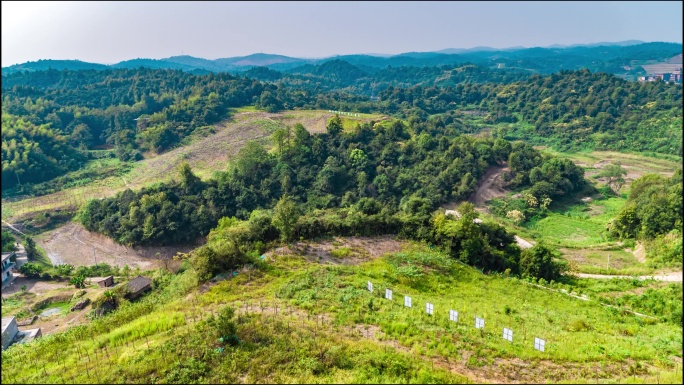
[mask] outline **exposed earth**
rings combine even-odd
[[[132,248],[117,244],[112,239],[102,235],[88,231],[79,224],[71,222],[56,229],[45,232],[35,237],[37,244],[42,247],[53,265],[64,264],[70,264],[76,266],[87,266],[103,262],[113,266],[123,267],[127,265],[133,268],[138,267],[142,270],[148,270],[160,267],[160,260],[173,257],[178,252],[189,252],[193,246],[163,247],[136,247]]]

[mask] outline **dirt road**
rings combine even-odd
[[[679,272],[672,272],[649,276],[639,276],[638,279],[643,280],[650,279],[654,279],[659,281],[672,282],[683,282],[683,272]],[[633,278],[632,276],[620,275],[606,275],[592,274],[578,273],[577,275],[581,278],[607,279],[618,278]]]

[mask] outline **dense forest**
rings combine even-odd
[[[180,71],[143,69],[62,71],[53,70],[4,75],[2,84],[3,134],[3,191],[20,183],[33,183],[48,180],[75,168],[94,149],[111,146],[122,161],[140,160],[144,151],[162,152],[174,147],[195,130],[228,118],[228,108],[251,105],[270,111],[297,108],[332,109],[390,114],[407,119],[416,130],[450,132],[454,135],[476,132],[484,126],[494,127],[493,136],[509,139],[523,139],[533,144],[549,145],[560,150],[604,149],[654,152],[681,156],[682,87],[661,83],[634,83],[606,74],[595,74],[588,71],[564,71],[549,76],[527,75],[517,72],[495,71],[473,65],[458,67],[410,67],[388,68],[368,73],[344,61],[334,60],[309,69],[307,74],[286,75],[264,68],[256,68],[246,73],[264,81],[225,74],[195,75]],[[478,124],[469,123],[462,114],[474,112],[484,116]],[[379,100],[370,100],[364,94],[377,92]]]
[[[485,84],[461,84],[455,87],[440,88],[430,87],[390,88],[380,93],[380,109],[387,113],[423,117],[469,106],[477,107],[488,113],[492,123],[518,123],[496,131],[499,135],[512,139],[524,139],[536,144],[550,144],[562,150],[602,149],[650,151],[682,156],[682,88],[660,82],[644,83],[629,82],[607,74],[593,74],[586,70],[573,72],[567,70],[547,77],[535,76],[525,81],[505,85]]]
[[[416,85],[445,87],[463,83],[499,83],[506,84],[529,78],[533,73],[529,71],[513,70],[498,70],[472,64],[467,64],[424,67],[403,66],[382,68],[360,68],[340,59],[328,61],[319,65],[310,64],[295,68],[285,72],[280,72],[264,67],[254,67],[243,74],[245,76],[267,82],[279,84],[289,89],[300,89],[314,92],[339,91],[355,95],[362,95],[368,97],[377,97],[380,92],[390,87],[410,87]]]

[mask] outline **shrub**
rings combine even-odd
[[[572,332],[585,331],[591,330],[591,325],[587,323],[584,319],[574,319],[570,321],[566,327],[566,331],[567,330]]]
[[[85,287],[85,276],[83,275],[79,275],[72,277],[69,282],[69,284],[73,285],[77,288],[81,289]]]
[[[237,344],[239,340],[238,340],[236,335],[237,327],[234,321],[235,310],[231,307],[225,305],[219,312],[218,316],[214,324],[214,326],[221,337],[223,342],[233,345]]]
[[[39,277],[42,272],[43,272],[44,268],[43,266],[36,263],[35,263],[30,262],[23,265],[19,268],[19,272],[29,278],[35,278]]]
[[[347,247],[341,247],[341,248],[333,250],[331,252],[332,255],[337,258],[343,258],[348,256],[351,255],[351,250]]]

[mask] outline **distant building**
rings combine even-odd
[[[151,285],[151,280],[142,276],[138,276],[132,280],[128,284],[128,292],[126,296],[129,299],[133,299],[137,298],[142,295],[145,291],[149,289]]]
[[[2,318],[2,350],[6,349],[13,343],[26,343],[31,341],[36,338],[40,337],[42,334],[40,328],[26,330],[22,331],[18,330],[16,319],[14,316]]]
[[[101,280],[96,283],[101,287],[108,287],[113,285],[114,283],[114,281],[113,276],[108,276]]]
[[[2,284],[6,283],[13,278],[13,270],[15,266],[15,263],[11,261],[11,257],[15,256],[15,252],[2,252]]]
[[[657,81],[661,80],[667,82],[673,82],[677,84],[682,84],[682,68],[668,72],[656,73],[638,77],[638,81],[643,83],[644,82],[648,82]]]

